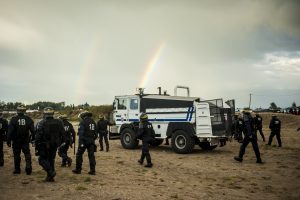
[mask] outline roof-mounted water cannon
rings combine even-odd
[[[145,88],[137,88],[138,93],[141,97],[142,95],[143,97],[144,93]]]
[[[190,97],[190,91],[189,87],[185,86],[179,86],[179,85],[175,87],[174,90],[174,96],[177,96],[177,90],[178,88],[182,89],[186,89],[187,91],[187,97]]]
[[[160,96],[161,94],[161,87],[156,88],[158,89],[159,93]]]

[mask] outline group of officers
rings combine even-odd
[[[40,157],[38,159],[39,163],[47,173],[46,181],[53,182],[56,175],[55,166],[55,159],[57,150],[59,155],[62,159],[61,167],[71,166],[72,160],[67,154],[69,147],[74,148],[75,140],[76,136],[75,131],[71,123],[67,119],[67,115],[61,115],[58,119],[54,118],[54,110],[50,107],[44,108],[44,117],[34,128],[34,122],[29,116],[25,115],[26,108],[23,104],[17,107],[17,115],[11,118],[9,125],[7,120],[2,117],[2,113],[0,111],[0,166],[4,166],[3,144],[5,140],[8,147],[12,146],[14,157],[14,174],[20,174],[21,151],[24,153],[26,165],[25,170],[29,176],[32,172],[31,154],[29,146],[31,142],[35,147],[35,154]],[[104,150],[103,139],[106,144],[106,151],[109,151],[108,134],[107,128],[110,124],[101,114],[97,123],[92,118],[92,113],[85,111],[79,115],[80,121],[78,132],[79,141],[76,156],[76,167],[72,172],[76,174],[81,174],[83,159],[83,154],[87,149],[90,168],[88,174],[95,175],[95,170],[96,162],[94,154],[97,150],[95,142],[99,134],[100,151]],[[242,163],[246,147],[251,141],[256,157],[258,163],[262,163],[259,148],[257,142],[257,132],[259,132],[264,142],[266,141],[262,130],[262,117],[258,114],[253,118],[250,110],[245,109],[241,115],[235,115],[233,120],[232,131],[235,139],[242,143],[240,148],[239,155],[233,158]],[[142,165],[146,159],[147,163],[144,167],[152,167],[151,157],[149,151],[149,146],[155,139],[155,134],[152,125],[148,120],[147,114],[143,113],[140,116],[140,120],[137,138],[142,140],[142,149],[141,158],[137,161]],[[267,145],[271,145],[274,136],[276,136],[278,142],[278,146],[282,147],[280,134],[281,130],[281,122],[276,115],[273,115],[269,126],[271,133]]]
[[[17,115],[12,117],[9,123],[6,119],[3,118],[2,112],[0,112],[0,166],[4,165],[3,143],[6,141],[8,147],[12,146],[14,157],[14,169],[13,174],[20,174],[21,172],[20,163],[21,165],[21,159],[20,155],[22,150],[25,157],[25,171],[28,176],[32,173],[32,162],[30,150],[30,142],[35,148],[35,155],[39,156],[38,160],[43,169],[47,172],[46,181],[49,182],[53,182],[56,175],[55,166],[55,159],[57,150],[58,150],[58,154],[62,159],[61,167],[71,166],[72,160],[67,154],[69,147],[74,148],[75,140],[76,136],[75,131],[71,123],[67,119],[67,115],[61,115],[58,119],[54,117],[54,110],[50,107],[45,108],[43,118],[34,128],[34,122],[30,117],[25,114],[27,108],[23,105],[17,106]],[[78,132],[79,139],[76,157],[76,168],[72,171],[76,174],[81,174],[83,159],[83,154],[87,149],[90,167],[89,175],[95,175],[95,169],[96,163],[94,153],[96,150],[96,146],[95,142],[99,134],[100,151],[103,151],[103,138],[106,144],[106,151],[109,151],[108,134],[107,128],[110,123],[101,115],[97,124],[92,118],[92,113],[85,111],[79,115],[80,121]]]
[[[265,137],[262,130],[263,124],[262,125],[263,119],[259,114],[256,114],[255,117],[252,117],[250,108],[243,110],[241,115],[235,115],[234,120],[232,126],[232,132],[234,137],[238,142],[242,143],[238,156],[233,157],[237,161],[242,162],[246,147],[251,141],[256,157],[256,163],[262,163],[261,156],[260,158],[260,153],[257,141],[257,132],[259,132],[262,138],[263,142],[265,142]],[[278,143],[278,147],[282,147],[281,136],[281,122],[276,115],[272,115],[271,122],[270,120],[269,128],[271,131],[267,145],[271,145],[274,136],[276,136]]]

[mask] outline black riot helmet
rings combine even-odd
[[[43,114],[44,112],[44,117],[53,117],[54,113],[54,109],[51,107],[46,107],[45,109],[44,107],[44,111]]]
[[[104,120],[105,118],[103,114],[100,114],[99,117],[100,120]]]
[[[20,114],[24,114],[26,111],[26,106],[24,104],[20,104],[22,105],[17,106],[17,113]]]
[[[92,117],[92,113],[88,111],[84,111],[80,113],[78,117],[82,120],[83,119],[87,117]]]
[[[143,122],[148,121],[148,115],[146,113],[142,113],[140,116],[140,121]]]

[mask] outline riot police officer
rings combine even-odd
[[[12,145],[14,157],[14,166],[15,168],[13,172],[15,174],[20,174],[21,172],[20,167],[21,159],[20,155],[22,150],[23,154],[24,153],[26,165],[25,170],[27,175],[31,175],[32,171],[31,155],[30,150],[29,143],[34,141],[35,135],[34,127],[34,123],[33,121],[29,116],[25,115],[26,109],[25,105],[19,105],[17,108],[17,115],[11,118],[8,128],[7,142],[7,146],[11,148],[11,141],[13,142]]]
[[[234,114],[234,117],[233,122],[231,127],[231,131],[234,138],[234,139],[238,140],[238,139],[242,133],[242,129],[241,128],[242,122],[239,118],[238,114]]]
[[[53,182],[56,175],[55,166],[55,160],[57,148],[65,141],[65,133],[62,121],[53,117],[55,111],[50,107],[46,107],[44,110],[44,118],[38,123],[36,133],[36,138],[35,143],[36,149],[36,153],[39,157],[39,163],[47,173],[45,181],[49,182]]]
[[[243,123],[244,125],[243,120],[241,117],[242,116],[237,116],[236,119],[237,117],[236,126],[235,139],[240,143],[244,142],[243,141]]]
[[[271,130],[271,132],[268,143],[267,145],[271,145],[274,135],[275,137],[275,134],[278,142],[278,146],[281,147],[282,147],[281,137],[280,132],[281,134],[281,122],[276,115],[273,115],[271,120],[270,123],[269,127]]]
[[[92,113],[88,112],[89,111],[85,111],[80,114],[80,116],[81,122],[80,122],[78,130],[79,139],[79,143],[78,148],[76,155],[76,169],[73,170],[73,173],[78,174],[80,174],[82,169],[83,155],[87,148],[90,167],[90,172],[89,170],[88,174],[93,175],[95,175],[95,169],[96,163],[94,153],[96,150],[95,140],[97,139],[96,127],[96,123],[95,122],[92,118]]]
[[[103,115],[100,115],[99,117],[99,121],[97,123],[97,132],[99,135],[99,141],[100,147],[100,151],[103,151],[103,139],[104,139],[106,147],[106,152],[110,151],[109,150],[108,132],[108,130],[107,129],[110,124],[105,118]]]
[[[4,141],[6,141],[7,132],[8,128],[8,122],[7,120],[3,118],[3,114],[1,110],[0,113],[0,166],[3,166],[4,164],[4,160],[3,145]]]
[[[142,149],[141,158],[137,161],[142,165],[146,157],[147,164],[144,166],[147,167],[152,167],[153,165],[150,154],[149,149],[149,144],[150,144],[155,141],[154,140],[155,134],[152,125],[148,120],[148,115],[144,113],[143,112],[140,116],[140,120],[138,132],[138,139],[141,139],[142,141]]]
[[[257,139],[254,128],[254,121],[250,113],[250,110],[247,109],[243,111],[243,125],[244,139],[240,148],[239,155],[233,158],[241,163],[243,161],[243,157],[245,153],[245,150],[248,144],[251,142],[257,159],[256,163],[262,163],[258,146],[257,141]]]
[[[65,137],[64,135],[65,142],[59,147],[58,151],[58,155],[62,158],[62,162],[61,166],[64,167],[65,167],[67,163],[70,168],[72,161],[73,160],[69,157],[68,156],[68,151],[69,147],[73,148],[73,144],[75,143],[75,131],[72,124],[67,120],[67,116],[65,114],[58,117],[61,119],[63,123],[65,132]]]
[[[265,137],[262,130],[262,122],[263,120],[261,116],[257,113],[255,119],[254,117],[255,127],[255,132],[257,136],[257,132],[258,130],[263,140],[264,143],[265,141]]]

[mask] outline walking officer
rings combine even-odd
[[[92,118],[92,113],[88,112],[89,111],[85,111],[80,114],[80,116],[81,122],[80,122],[78,130],[79,139],[79,143],[78,148],[76,155],[76,169],[73,170],[73,173],[77,174],[81,174],[83,159],[83,154],[87,148],[90,167],[90,172],[89,170],[88,174],[93,175],[95,175],[95,169],[96,163],[94,153],[96,150],[95,140],[97,139],[96,124],[94,120]]]
[[[240,143],[244,142],[243,141],[243,134],[244,124],[243,120],[241,116],[238,116],[237,120],[237,124],[236,127],[237,125],[236,136],[236,140]]]
[[[68,151],[69,147],[73,148],[73,144],[75,143],[75,131],[72,124],[67,120],[67,116],[65,115],[66,114],[62,115],[58,118],[62,120],[65,132],[64,140],[65,138],[65,140],[63,144],[59,147],[58,151],[58,155],[62,158],[62,162],[61,166],[64,167],[66,167],[66,165],[71,166],[72,160],[69,156],[68,158]]]
[[[106,147],[106,152],[110,151],[109,150],[108,132],[108,130],[107,129],[110,124],[105,118],[103,115],[100,115],[99,117],[99,121],[97,123],[97,132],[99,135],[99,141],[100,147],[100,151],[103,151],[103,139],[104,139]]]
[[[35,142],[36,150],[36,154],[38,157],[39,163],[42,167],[47,173],[45,181],[49,182],[53,182],[56,175],[55,166],[55,160],[57,149],[65,140],[65,133],[62,121],[53,117],[55,111],[50,107],[46,107],[44,110],[44,118],[38,123],[36,133],[36,138]]]
[[[270,123],[269,127],[271,130],[271,132],[268,143],[267,145],[271,145],[274,135],[275,137],[275,134],[278,142],[278,146],[281,147],[282,147],[281,136],[280,134],[281,130],[281,122],[276,115],[273,115],[271,120]]]
[[[149,151],[149,144],[150,144],[155,141],[154,140],[155,134],[152,125],[148,120],[148,115],[144,113],[142,113],[140,117],[140,120],[138,132],[138,139],[141,139],[142,141],[142,149],[141,158],[137,161],[142,165],[146,157],[147,164],[144,166],[149,168],[153,166],[151,159],[151,157]]]
[[[233,158],[237,161],[241,162],[243,161],[243,157],[245,153],[245,150],[247,146],[251,141],[252,145],[252,146],[256,156],[257,161],[255,162],[258,163],[262,163],[258,146],[257,141],[257,139],[254,128],[254,120],[251,115],[249,110],[248,109],[243,111],[243,125],[244,139],[240,148],[239,155]]]
[[[254,117],[255,127],[255,133],[257,136],[257,132],[258,130],[263,140],[264,143],[265,141],[265,137],[262,130],[262,122],[263,120],[261,116],[257,113],[255,119]]]
[[[0,112],[0,167],[4,165],[4,160],[3,145],[4,141],[6,141],[7,132],[8,128],[8,122],[7,120],[3,118],[3,114],[1,110]]]
[[[13,172],[15,174],[20,174],[21,172],[20,167],[21,159],[20,155],[22,150],[23,154],[24,153],[26,165],[25,170],[27,175],[30,175],[32,172],[32,168],[31,155],[30,150],[29,143],[34,141],[35,135],[34,126],[34,122],[29,116],[25,115],[26,109],[25,105],[19,105],[17,108],[17,115],[11,118],[8,128],[7,141],[7,146],[11,148],[11,143],[12,141],[12,145],[14,157],[14,166],[15,168]]]

